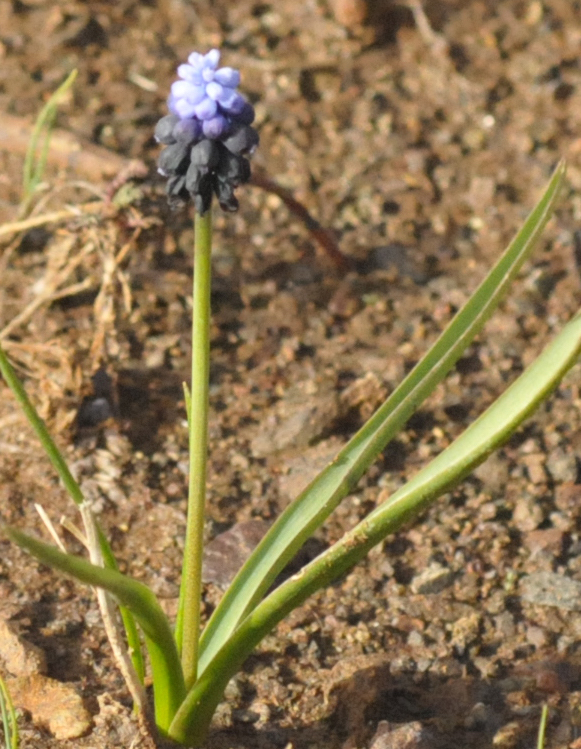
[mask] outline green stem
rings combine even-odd
[[[188,513],[176,637],[181,656],[185,680],[188,688],[194,683],[197,675],[198,649],[200,630],[201,582],[206,479],[208,419],[210,312],[212,227],[211,212],[207,211],[204,215],[197,215],[195,221],[195,239],[192,324],[192,361],[189,418],[189,476]]]
[[[53,466],[57,472],[70,496],[77,505],[81,505],[84,500],[80,487],[72,475],[62,455],[49,433],[45,424],[32,404],[23,386],[8,359],[0,344],[0,372],[13,393],[40,441]]]

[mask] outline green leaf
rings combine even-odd
[[[78,483],[70,471],[62,454],[56,445],[43,421],[30,400],[23,385],[16,374],[4,350],[0,344],[0,372],[11,390],[22,410],[36,434],[44,450],[58,474],[72,500],[78,505],[83,504],[84,498]]]
[[[26,212],[35,189],[42,179],[46,165],[51,136],[59,104],[64,95],[72,86],[77,76],[76,68],[51,96],[37,118],[25,158],[23,173],[23,200],[20,212],[21,216]],[[37,158],[37,153],[43,132],[44,132],[44,140],[40,149],[40,153]]]
[[[33,404],[30,400],[22,383],[17,375],[1,345],[0,346],[0,371],[37,436],[46,454],[60,478],[71,499],[79,506],[83,504],[84,499],[83,494],[78,483],[72,474],[63,456]],[[130,612],[121,607],[121,614],[124,626],[133,664],[139,677],[143,681],[144,671],[143,660],[139,638]],[[99,537],[101,549],[105,565],[111,569],[117,569],[115,558],[108,542],[102,531],[99,528]]]
[[[497,401],[456,440],[432,462],[339,541],[275,590],[246,617],[214,657],[187,696],[170,727],[169,735],[174,739],[189,746],[201,746],[212,715],[230,678],[238,671],[249,654],[274,626],[316,591],[326,586],[364,557],[370,549],[421,512],[437,498],[454,487],[493,451],[506,441],[539,404],[545,399],[575,362],[581,352],[581,315],[577,314],[558,336]]]
[[[4,733],[4,743],[5,749],[18,749],[19,743],[19,733],[16,712],[9,692],[5,682],[0,675],[0,714],[2,717],[2,721]]]
[[[545,739],[547,722],[548,714],[548,706],[545,702],[542,707],[541,718],[539,725],[539,728],[537,742],[537,749],[544,749],[545,745]]]
[[[274,524],[242,568],[226,592],[207,625],[200,641],[200,656],[197,673],[202,674],[216,653],[243,619],[261,599],[279,573],[307,539],[324,521],[346,495],[352,492],[360,478],[385,447],[398,433],[413,413],[451,369],[494,311],[530,253],[553,211],[565,174],[565,166],[562,162],[555,171],[541,199],[496,265],[430,350],[382,406],[341,451],[336,458],[286,509]]]
[[[81,558],[61,552],[57,548],[33,538],[12,527],[5,527],[4,531],[16,543],[27,550],[42,562],[59,570],[84,583],[103,588],[116,598],[118,602],[129,609],[142,629],[151,663],[154,689],[155,718],[159,729],[165,734],[186,693],[181,665],[171,627],[153,592],[146,586],[112,569],[99,567]]]
[[[141,643],[135,620],[131,612],[126,606],[120,605],[119,610],[125,632],[130,658],[138,678],[143,685],[145,678],[145,665],[143,656]],[[105,567],[113,570],[118,571],[118,566],[109,543],[104,534],[99,526],[97,526],[99,536],[100,548],[103,561]]]

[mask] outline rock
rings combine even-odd
[[[212,583],[223,589],[227,587],[250,554],[266,533],[269,527],[269,523],[257,518],[235,524],[232,528],[218,535],[204,547],[202,578],[204,583]]]
[[[17,626],[13,623],[0,619],[0,659],[6,671],[15,676],[26,676],[36,674],[45,674],[47,670],[46,658],[44,652],[38,647],[28,642],[19,634]]]
[[[578,460],[575,454],[565,452],[563,449],[555,449],[549,453],[546,463],[546,467],[554,480],[560,482],[576,482],[579,471]]]
[[[411,584],[411,588],[414,593],[425,594],[439,593],[453,582],[454,574],[452,570],[444,567],[438,563],[432,563],[429,567],[413,578]]]
[[[544,628],[536,626],[527,626],[525,633],[527,641],[531,644],[538,650],[540,650],[548,645],[548,640],[547,633]]]
[[[546,457],[545,457],[544,453],[533,453],[522,456],[521,461],[526,467],[531,483],[535,485],[543,484],[547,482],[547,474],[545,468]]]
[[[521,727],[517,721],[511,721],[498,730],[493,737],[492,744],[495,747],[500,747],[503,749],[513,749],[520,741],[521,735],[523,731]]]
[[[290,447],[300,448],[307,447],[317,438],[329,431],[340,414],[339,398],[333,384],[327,382],[318,384],[312,381],[306,381],[290,388],[282,400],[275,405],[266,420],[261,426],[260,431],[250,444],[254,457],[263,457]]]
[[[547,606],[552,606],[569,611],[581,611],[581,582],[576,581],[562,575],[550,572],[539,572],[528,575],[521,580],[520,591],[522,599],[530,603]]]
[[[482,615],[476,611],[471,614],[460,618],[452,624],[452,632],[451,643],[463,654],[467,646],[476,640],[480,631],[482,620]]]
[[[507,460],[497,453],[493,453],[488,459],[474,470],[473,475],[484,484],[484,488],[486,492],[490,492],[494,495],[503,495],[509,480],[509,469]]]
[[[132,747],[132,749],[158,749],[139,716],[135,716],[130,708],[115,700],[108,692],[96,696],[99,709],[94,718],[94,726],[91,736],[91,745],[97,747]]]
[[[543,512],[538,502],[537,498],[529,496],[522,496],[517,500],[513,515],[513,521],[515,525],[521,532],[526,533],[535,530],[543,521]]]
[[[337,21],[344,26],[349,27],[363,23],[367,16],[368,11],[367,0],[332,0],[331,7],[334,15]]]
[[[60,682],[42,675],[37,674],[32,676],[18,677],[7,680],[7,686],[15,706],[30,713],[34,722],[46,728],[57,740],[76,739],[88,732],[92,725],[92,717],[84,706],[81,698],[73,685]]]
[[[282,470],[279,479],[279,492],[283,500],[293,501],[308,485],[336,456],[344,444],[335,438],[329,440],[325,440],[312,447],[301,450],[300,454],[282,462]]]
[[[542,553],[546,554],[551,560],[559,557],[562,553],[565,540],[565,533],[561,530],[557,528],[548,528],[546,529],[540,529],[531,531],[523,535],[523,545],[529,550],[531,557],[535,557]]]
[[[324,680],[323,689],[324,703],[328,713],[332,713],[334,719],[349,737],[350,746],[360,746],[366,730],[365,714],[367,709],[376,702],[389,690],[391,661],[390,657],[384,654],[369,654],[342,659],[328,672],[323,672]]]
[[[363,376],[358,378],[354,381],[343,390],[340,397],[341,404],[346,409],[358,408],[360,412],[361,418],[365,421],[369,419],[385,399],[387,395],[387,389],[378,376],[372,372],[368,372]]]
[[[426,749],[432,745],[429,740],[428,732],[424,728],[420,722],[416,721],[409,723],[397,725],[393,725],[386,721],[380,721],[375,734],[370,745],[370,749]]]
[[[581,485],[571,482],[567,482],[560,485],[555,488],[555,504],[558,509],[573,518],[578,517],[581,510]]]

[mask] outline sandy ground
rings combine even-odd
[[[0,4],[1,220],[17,219],[24,151],[36,113],[75,66],[79,78],[58,116],[59,129],[35,215],[78,207],[77,216],[1,234],[0,336],[94,504],[126,571],[151,585],[170,613],[175,611],[185,514],[186,438],[181,382],[187,377],[190,353],[191,217],[167,211],[154,165],[158,149],[151,135],[179,63],[194,49],[223,48],[223,62],[242,69],[242,89],[255,105],[262,143],[254,164],[261,181],[240,191],[241,212],[215,218],[208,540],[242,522],[269,523],[362,423],[430,345],[485,274],[535,203],[559,157],[569,160],[569,185],[557,215],[507,301],[454,370],[307,547],[305,560],[333,542],[464,429],[534,357],[580,305],[581,6],[569,0],[424,1],[425,18],[401,2],[236,2],[33,0]],[[438,749],[533,746],[542,703],[550,704],[547,749],[580,746],[581,704],[581,523],[579,367],[509,444],[408,530],[388,540],[352,572],[292,614],[260,647],[229,687],[207,745],[213,748],[284,747]],[[91,592],[39,565],[6,541],[0,539],[0,664],[21,708],[22,748],[95,749],[142,744],[124,684],[115,668]],[[34,504],[39,501],[55,522],[73,510],[7,389],[0,385],[0,518],[44,535]],[[326,229],[326,244],[267,185],[273,179]],[[219,564],[207,574],[206,614],[213,606],[230,571]],[[116,186],[133,173],[138,175],[110,205]]]

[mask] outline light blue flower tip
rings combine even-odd
[[[253,118],[253,108],[237,90],[240,80],[240,72],[232,67],[218,68],[221,52],[217,49],[212,49],[204,55],[194,51],[189,55],[187,63],[180,64],[177,68],[179,79],[172,84],[168,104],[170,113],[185,121],[193,120],[198,124],[194,126],[189,125],[185,128],[184,133],[199,133],[199,137],[214,140],[219,140],[227,136],[235,126],[249,124]]]
[[[218,66],[220,58],[220,51],[217,49],[212,49],[204,56],[204,60],[207,64],[215,69]]]

